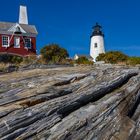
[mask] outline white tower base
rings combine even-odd
[[[104,44],[104,40],[103,36],[94,36],[91,38],[90,51],[90,55],[93,59],[94,62],[96,62],[96,59],[98,55],[99,57],[99,54],[104,53],[105,53]]]

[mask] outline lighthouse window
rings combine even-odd
[[[8,47],[9,45],[9,36],[2,36],[2,46],[4,47]]]
[[[96,48],[98,47],[96,42],[94,45],[95,49]]]
[[[31,48],[31,38],[25,38],[25,47],[30,48]]]

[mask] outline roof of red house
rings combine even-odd
[[[34,34],[38,34],[38,33],[35,26],[33,25],[21,24],[17,23],[5,22],[0,22],[0,31],[2,31],[6,32],[12,27],[17,24],[19,24],[21,28],[25,31],[26,31],[26,33]]]

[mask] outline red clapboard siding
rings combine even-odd
[[[17,36],[17,35],[12,37],[12,38],[10,42],[10,46],[8,47],[7,48],[2,46],[2,36],[5,34],[0,34],[0,54],[4,53],[8,54],[12,54],[19,55],[24,57],[25,56],[32,55],[36,55],[36,37],[28,37],[26,38],[31,38],[31,42],[32,46],[31,49],[27,49],[23,46],[25,46],[23,39],[24,38],[26,37]],[[20,37],[20,48],[14,48],[14,37]],[[11,37],[11,35],[7,35],[5,36],[9,36],[10,39]]]

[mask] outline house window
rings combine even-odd
[[[20,48],[20,37],[14,37],[14,48]]]
[[[5,47],[9,47],[9,36],[2,36],[2,46]]]
[[[25,38],[25,47],[29,48],[30,50],[31,46],[31,38]]]
[[[94,45],[94,48],[97,48],[98,47],[96,42]]]

